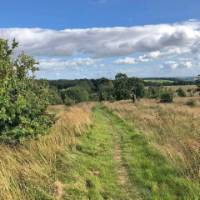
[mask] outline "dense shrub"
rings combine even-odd
[[[75,101],[68,96],[65,96],[64,103],[65,105],[70,106],[75,104]]]
[[[63,100],[62,100],[60,92],[57,88],[53,87],[49,88],[49,96],[48,94],[49,103],[52,105],[63,104]]]
[[[187,96],[185,91],[181,88],[180,88],[176,90],[178,96],[181,97],[186,97]]]
[[[37,64],[34,59],[24,54],[19,55],[15,60],[12,55],[14,50],[17,46],[17,44],[14,40],[11,46],[9,46],[8,41],[0,39],[0,105],[0,141],[12,144],[15,144],[20,142],[27,138],[32,138],[45,133],[47,129],[52,123],[52,117],[46,114],[46,110],[48,103],[48,88],[46,83],[40,82],[36,82],[34,79],[34,73],[37,69],[36,64]]]
[[[69,98],[70,99],[75,103],[79,103],[84,101],[88,101],[89,99],[89,95],[88,91],[83,88],[79,87],[70,87],[72,88],[64,89],[62,90],[61,93],[62,98],[65,103],[66,100],[67,102]]]
[[[165,103],[169,103],[173,102],[173,93],[171,92],[165,91],[167,92],[163,92],[160,97],[160,102]]]

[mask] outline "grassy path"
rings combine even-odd
[[[74,148],[65,154],[58,158],[56,169],[61,174],[57,174],[58,179],[65,185],[63,195],[63,199],[76,200],[89,200],[87,199],[96,200],[102,200],[106,199],[111,200],[126,200],[135,199],[131,193],[127,184],[127,177],[128,179],[127,171],[123,167],[121,155],[121,149],[118,144],[118,139],[114,130],[112,123],[108,117],[105,113],[101,108],[96,108],[93,115],[94,117],[94,121],[93,125],[88,133],[84,135],[79,138],[79,144]]]
[[[116,124],[113,124],[112,117],[109,113],[104,111],[104,116],[106,116],[109,120],[109,122],[112,127],[113,136],[114,146],[114,153],[113,157],[116,162],[116,166],[115,167],[117,170],[117,174],[118,182],[126,193],[127,197],[127,199],[141,199],[134,185],[132,184],[131,183],[128,172],[128,169],[125,162],[124,163],[122,148],[121,136],[118,130],[117,128],[116,130]]]
[[[89,132],[79,138],[79,143],[72,149],[64,155],[57,159],[57,171],[61,173],[57,175],[59,180],[63,183],[64,187],[63,198],[73,200],[102,200],[106,199],[111,200],[135,200],[139,199],[166,200],[182,199],[189,200],[198,200],[199,198],[198,194],[199,190],[194,184],[180,176],[177,170],[172,167],[163,157],[146,142],[144,137],[121,119],[101,106],[97,106],[94,110],[94,122]]]
[[[123,120],[105,108],[103,109],[110,121],[119,137],[120,137],[120,142],[123,162],[126,167],[131,184],[137,191],[140,195],[140,199],[165,200],[172,200],[176,199],[185,200],[196,200],[200,199],[200,190],[199,185],[195,185],[192,181],[182,177],[178,170],[171,166],[169,162],[155,149],[149,145],[142,133],[140,133],[133,129],[133,127],[129,126],[127,122]]]

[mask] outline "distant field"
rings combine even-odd
[[[171,80],[159,79],[144,79],[145,82],[149,82],[158,83],[172,83],[175,82]]]
[[[198,87],[195,85],[175,85],[177,86],[171,85],[173,86],[163,86],[165,87],[173,90],[174,91],[175,91],[180,88],[181,88],[186,91],[189,89],[194,89]]]

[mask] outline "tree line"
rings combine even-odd
[[[52,89],[52,94],[55,93],[55,97],[52,96],[52,100],[51,103],[54,104],[65,103],[66,105],[70,105],[81,102],[86,101],[108,101],[123,100],[132,99],[134,102],[144,97],[149,98],[159,98],[163,102],[172,102],[174,95],[182,97],[189,95],[192,96],[194,91],[190,89],[186,91],[179,87],[175,92],[164,86],[169,86],[186,85],[186,83],[191,84],[191,82],[173,78],[170,79],[171,82],[147,82],[140,78],[133,77],[129,77],[123,73],[118,73],[113,80],[105,78],[95,79],[88,79],[66,80],[48,80],[49,84]],[[192,84],[195,84],[194,80]]]

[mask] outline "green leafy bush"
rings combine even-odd
[[[46,110],[48,103],[48,86],[43,82],[38,82],[34,80],[34,74],[38,69],[36,66],[37,62],[32,58],[24,54],[19,55],[16,59],[12,58],[13,50],[17,47],[17,43],[14,40],[11,46],[9,46],[8,41],[0,39],[0,105],[0,142],[4,142],[8,143],[13,144],[19,143],[27,138],[33,138],[46,132],[47,128],[51,125],[53,121],[53,117],[47,114]]]
[[[69,96],[65,96],[64,103],[65,105],[70,106],[75,104],[75,101],[70,98]]]
[[[173,93],[171,92],[165,91],[167,92],[163,92],[160,97],[160,102],[165,103],[169,103],[173,102]]]
[[[53,105],[63,104],[63,99],[62,101],[61,95],[58,89],[54,87],[50,87],[52,88],[49,88],[49,93],[48,98],[49,96],[48,100],[49,98],[49,102],[52,106]]]
[[[65,89],[64,88],[61,92],[61,95],[64,102],[68,101],[69,99],[73,100],[70,102],[78,103],[86,101],[90,100],[89,99],[89,95],[88,91],[81,87],[73,87]]]

